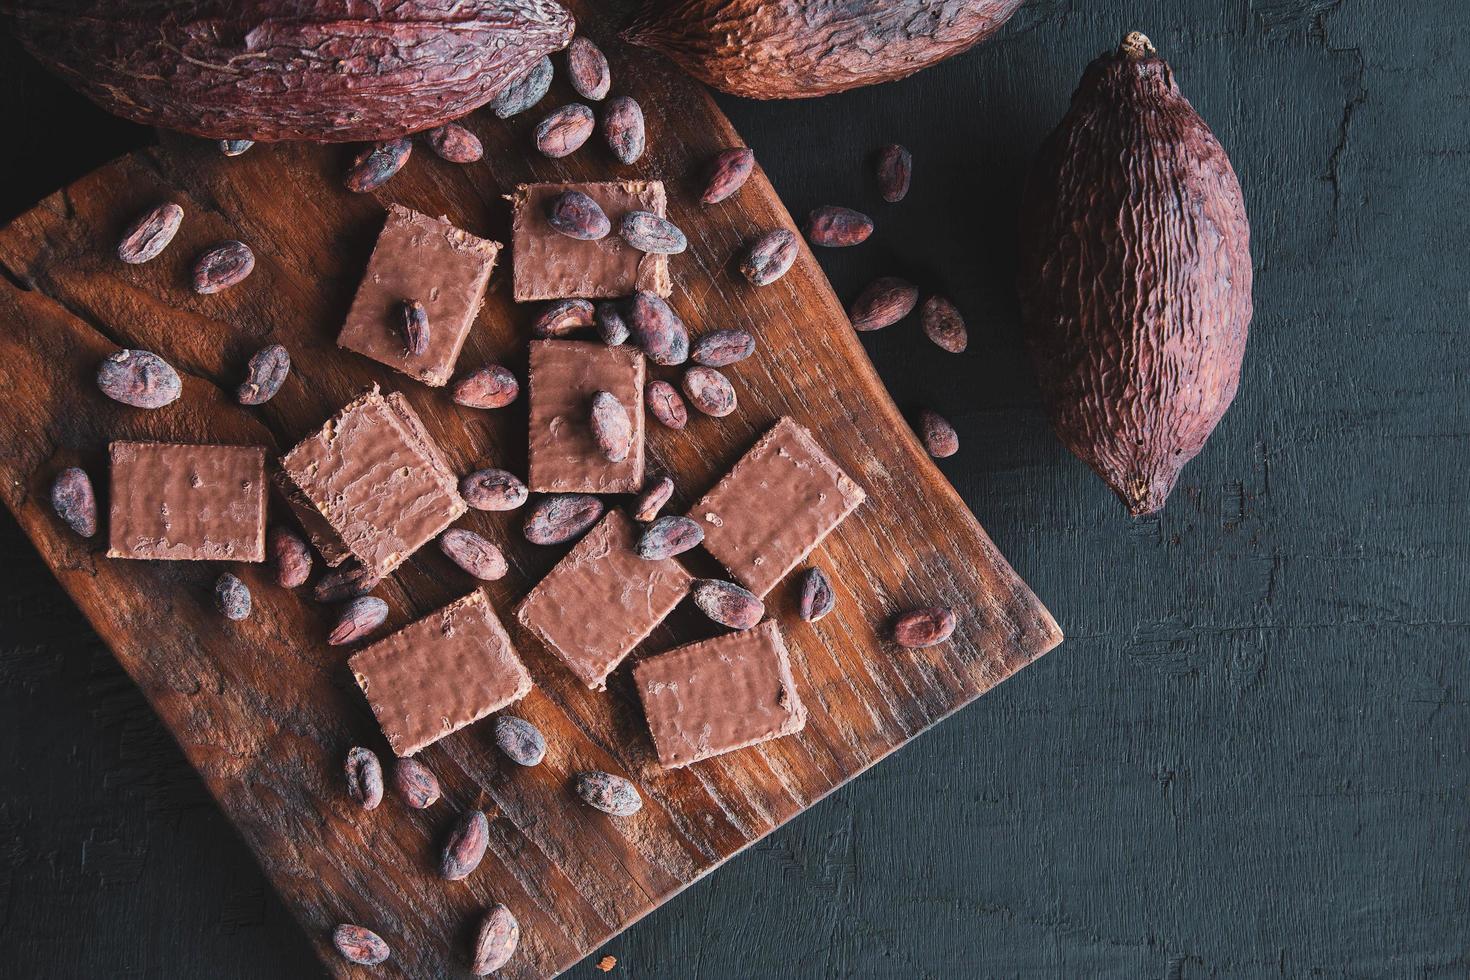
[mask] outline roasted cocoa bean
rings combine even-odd
[[[483,511],[509,511],[521,507],[528,499],[528,490],[524,482],[508,471],[495,468],[485,468],[467,475],[461,479],[459,486],[460,494],[469,506]]]
[[[529,542],[540,545],[553,545],[565,543],[579,537],[601,518],[605,506],[598,497],[587,494],[550,494],[532,506],[522,527],[524,535]]]
[[[222,154],[227,157],[236,157],[242,155],[255,145],[254,141],[249,139],[225,140],[218,140],[218,146]]]
[[[587,241],[600,240],[611,232],[611,223],[604,211],[594,200],[583,192],[572,190],[558,196],[547,203],[546,216],[548,224],[559,233],[578,240]]]
[[[392,782],[395,793],[405,805],[415,809],[427,809],[440,799],[442,794],[440,782],[432,771],[423,763],[411,758],[398,760],[394,767]]]
[[[543,339],[565,337],[593,326],[595,321],[594,307],[589,301],[582,299],[564,299],[551,304],[540,313],[532,326],[532,336]]]
[[[350,963],[366,966],[376,966],[387,960],[391,954],[390,949],[385,941],[376,933],[363,927],[350,924],[341,924],[336,927],[333,933],[333,944],[340,955]]]
[[[835,595],[830,580],[821,568],[814,566],[803,573],[799,581],[799,595],[798,610],[800,618],[807,622],[816,622],[831,612],[835,605]]]
[[[196,261],[193,270],[193,289],[200,294],[214,294],[239,283],[249,276],[255,265],[255,258],[252,250],[244,243],[236,240],[221,243],[201,254]]]
[[[684,516],[666,515],[655,520],[646,528],[636,544],[636,554],[646,560],[663,560],[688,551],[699,545],[704,539],[704,528],[697,522]]]
[[[873,230],[873,222],[869,217],[855,210],[843,207],[830,205],[817,208],[810,212],[804,231],[808,240],[814,244],[829,247],[846,247],[860,244],[870,236]]]
[[[457,123],[447,123],[428,131],[424,135],[425,140],[433,152],[446,161],[459,164],[474,163],[483,157],[483,146],[480,140],[468,129]]]
[[[377,755],[367,748],[356,746],[350,749],[345,758],[344,770],[348,795],[365,810],[373,810],[381,803],[384,791],[383,769]]]
[[[679,254],[686,250],[688,243],[685,234],[670,221],[651,212],[634,210],[625,214],[620,222],[619,232],[624,241],[633,248],[646,253],[661,254]]]
[[[264,404],[278,393],[289,373],[291,365],[289,353],[281,344],[271,344],[257,351],[248,362],[245,380],[238,386],[236,394],[238,402],[243,405],[254,406]]]
[[[368,636],[387,619],[389,608],[385,601],[373,596],[362,596],[351,600],[342,606],[335,624],[328,637],[328,644],[335,646],[346,645],[360,640]]]
[[[538,62],[511,83],[487,104],[499,119],[507,119],[532,107],[544,97],[551,84],[554,70],[550,56],[543,56]]]
[[[584,803],[610,815],[619,816],[631,816],[642,808],[641,797],[633,783],[625,778],[601,771],[582,771],[574,776],[574,790]]]
[[[94,488],[89,476],[83,469],[71,467],[60,472],[53,482],[50,491],[50,499],[54,511],[74,532],[85,538],[91,538],[97,531],[97,506]]]
[[[164,203],[139,216],[124,233],[117,247],[117,253],[120,260],[129,264],[142,264],[158,256],[172,241],[180,227],[184,214],[183,209],[175,203]]]
[[[726,417],[737,409],[737,398],[735,390],[727,378],[716,369],[703,366],[693,366],[686,371],[683,378],[683,390],[691,405],[703,413],[715,417]]]
[[[311,572],[313,561],[310,547],[300,536],[286,528],[277,526],[271,528],[267,536],[267,548],[275,581],[278,586],[289,589],[298,587],[306,582]]]
[[[633,340],[656,365],[671,366],[682,364],[689,358],[689,334],[683,322],[665,300],[653,293],[640,290],[635,293],[629,311],[630,326]]]
[[[726,328],[702,335],[693,341],[691,349],[691,359],[699,365],[715,368],[723,367],[740,362],[753,354],[755,347],[755,338],[750,332],[734,328]]]
[[[604,139],[615,157],[623,164],[631,164],[640,159],[646,147],[646,127],[643,112],[638,102],[629,96],[620,95],[609,100],[604,108],[601,123]]]
[[[676,430],[682,430],[687,426],[688,412],[683,398],[672,384],[661,380],[649,382],[645,390],[645,402],[651,414],[665,427]]]
[[[495,721],[494,736],[497,746],[504,755],[519,766],[534,767],[544,760],[547,750],[546,740],[537,727],[521,718],[509,715],[499,715]]]
[[[877,155],[875,171],[880,193],[884,200],[889,203],[901,202],[908,192],[910,187],[912,168],[912,156],[909,150],[900,144],[890,144],[883,147]]]
[[[416,299],[409,299],[399,305],[399,328],[404,341],[405,354],[416,357],[421,356],[428,351],[430,340],[430,324],[427,311],[422,302]]]
[[[924,332],[932,342],[944,350],[953,353],[965,352],[968,344],[967,328],[963,318],[954,304],[944,297],[935,295],[928,298],[921,308],[921,324]]]
[[[500,549],[481,535],[464,528],[450,528],[441,534],[438,544],[442,552],[461,569],[480,580],[493,581],[504,577],[508,571],[508,564]]]
[[[175,370],[155,354],[141,350],[122,350],[106,357],[99,367],[96,379],[100,391],[112,400],[137,408],[154,409],[168,405],[181,396],[181,381]]]
[[[695,581],[690,593],[697,607],[714,622],[736,630],[744,630],[754,627],[762,620],[765,610],[762,601],[750,591],[731,582],[713,579],[700,579]]]
[[[740,267],[742,273],[753,286],[766,286],[778,280],[793,266],[799,252],[798,240],[792,232],[786,229],[777,229],[764,234],[753,242]]]
[[[542,120],[535,129],[534,140],[537,150],[547,157],[555,159],[568,156],[584,144],[593,131],[595,123],[593,111],[583,103],[572,103],[557,110]]]
[[[933,646],[946,640],[951,636],[957,624],[956,614],[947,607],[936,606],[916,609],[899,616],[893,623],[893,639],[901,646],[914,649]]]
[[[596,328],[603,342],[609,346],[617,346],[626,342],[630,334],[630,330],[618,304],[613,301],[604,301],[597,304],[594,316]]]
[[[674,483],[670,477],[663,475],[650,480],[634,500],[634,516],[636,520],[644,523],[653,521],[671,498],[674,490]]]
[[[487,910],[477,930],[471,963],[474,976],[487,976],[502,968],[511,958],[517,949],[519,938],[519,927],[517,919],[504,904],[495,904]]]
[[[323,576],[314,587],[313,593],[315,601],[326,604],[339,602],[367,595],[379,584],[381,579],[371,574],[367,568],[357,563],[353,562]]]
[[[590,404],[589,415],[590,426],[599,450],[608,461],[616,463],[626,460],[632,448],[633,436],[632,422],[627,410],[614,395],[606,391],[598,391],[593,394]]]
[[[610,70],[606,57],[594,42],[584,36],[578,36],[573,38],[567,50],[567,64],[569,81],[576,92],[584,98],[599,102],[607,95],[611,84]]]
[[[508,369],[496,363],[472,372],[456,382],[451,391],[451,399],[459,405],[481,409],[498,409],[511,404],[518,397],[519,385],[517,377]]]
[[[376,143],[359,152],[354,159],[345,178],[345,187],[353,193],[368,193],[381,187],[405,165],[412,152],[412,141],[404,138]]]
[[[881,277],[868,285],[855,299],[849,309],[849,318],[854,329],[863,332],[878,330],[892,325],[907,316],[918,302],[918,289],[905,280],[895,277]]]
[[[949,421],[939,414],[927,409],[921,409],[918,415],[920,438],[929,454],[936,458],[946,458],[952,456],[958,451],[959,443],[957,432]]]
[[[486,851],[489,839],[489,826],[487,816],[479,810],[472,810],[460,815],[446,840],[441,853],[440,874],[445,880],[456,881],[468,877],[480,864]]]
[[[248,587],[236,576],[230,573],[223,573],[217,579],[214,588],[214,598],[216,607],[227,618],[233,621],[240,621],[249,617],[252,606],[252,598]]]
[[[701,202],[706,205],[718,203],[730,197],[741,188],[753,171],[755,158],[752,150],[744,147],[725,149],[716,155],[709,164],[705,181],[705,188],[701,196]]]

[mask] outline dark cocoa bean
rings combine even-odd
[[[50,492],[50,499],[54,511],[74,532],[85,538],[91,538],[97,531],[97,507],[94,487],[87,473],[80,468],[72,467],[60,472],[53,482]]]
[[[567,64],[569,81],[576,92],[584,98],[599,102],[607,95],[611,84],[610,69],[606,58],[596,44],[584,36],[578,36],[573,38],[567,50]]]
[[[766,233],[753,242],[740,267],[742,273],[749,282],[756,286],[768,285],[780,279],[793,265],[799,253],[798,240],[792,232],[786,229],[777,229]]]
[[[765,610],[762,601],[750,591],[729,581],[710,579],[700,579],[695,581],[690,593],[697,607],[714,622],[738,630],[744,630],[754,627],[762,620]]]
[[[124,233],[117,247],[117,253],[120,260],[129,264],[142,264],[158,256],[173,240],[183,220],[184,212],[178,204],[164,203],[143,214],[132,223]]]
[[[590,404],[589,419],[594,438],[602,455],[610,462],[621,462],[627,459],[632,447],[633,437],[633,426],[628,411],[612,393],[605,391],[598,391],[593,394]]]
[[[670,221],[651,212],[634,210],[626,213],[621,220],[619,230],[621,236],[627,244],[642,252],[656,254],[679,254],[686,250],[688,244],[686,235]]]
[[[829,247],[846,247],[859,244],[867,239],[873,231],[873,222],[868,216],[849,208],[829,205],[817,208],[810,212],[805,228],[806,237],[814,244]]]
[[[665,475],[650,480],[634,501],[634,518],[641,522],[652,522],[671,498],[674,490],[674,484],[671,478]]]
[[[601,771],[582,771],[574,776],[574,790],[584,803],[610,815],[619,816],[631,816],[642,808],[641,797],[633,783],[625,778]]]
[[[618,346],[627,341],[630,334],[630,330],[618,304],[612,301],[604,301],[597,304],[594,316],[596,328],[602,340],[609,346]]]
[[[483,146],[479,138],[466,128],[458,123],[448,123],[427,131],[423,136],[433,152],[446,161],[459,164],[474,163],[483,157]]]
[[[199,256],[193,268],[193,289],[200,294],[213,294],[237,284],[249,276],[255,265],[255,258],[252,250],[245,243],[231,239],[208,250]]]
[[[530,509],[523,526],[523,534],[530,543],[541,545],[553,545],[565,543],[579,537],[602,517],[604,505],[600,499],[590,494],[548,494]]]
[[[921,309],[921,324],[925,333],[931,341],[944,350],[953,353],[960,353],[966,350],[968,343],[967,328],[962,316],[954,305],[944,297],[935,295],[928,298]]]
[[[508,369],[496,363],[472,372],[456,382],[451,391],[452,401],[463,406],[481,409],[498,409],[511,404],[518,397],[519,385],[517,377]]]
[[[474,976],[487,976],[502,968],[515,953],[519,940],[519,927],[517,919],[504,904],[495,904],[487,910],[477,930],[471,963]]]
[[[241,405],[254,406],[266,403],[278,393],[289,373],[291,366],[289,352],[281,344],[271,344],[257,351],[249,361],[245,379],[236,390],[237,400]]]
[[[327,574],[315,585],[313,593],[315,601],[326,604],[339,602],[367,595],[379,584],[381,579],[371,574],[367,568],[354,562]]]
[[[376,143],[359,152],[354,159],[345,178],[345,188],[355,193],[367,193],[380,188],[405,165],[412,152],[412,142],[405,137]]]
[[[249,617],[252,606],[252,598],[248,587],[236,576],[230,573],[223,573],[218,578],[214,587],[214,599],[217,608],[225,617],[233,621],[240,621]]]
[[[534,767],[544,760],[547,749],[545,738],[536,726],[516,716],[501,715],[495,720],[494,737],[498,747],[512,762],[524,767]]]
[[[629,317],[633,340],[656,365],[675,366],[688,360],[689,334],[682,320],[662,298],[653,293],[640,290],[635,293],[629,311]]]
[[[446,840],[441,853],[440,874],[445,880],[456,881],[466,879],[480,864],[486,851],[489,839],[489,826],[487,816],[479,810],[472,810],[460,815]]]
[[[348,795],[365,810],[373,810],[381,803],[384,791],[383,769],[377,755],[367,748],[355,746],[347,753],[344,764],[344,770]]]
[[[688,412],[683,398],[672,384],[661,380],[648,382],[645,392],[645,402],[651,414],[665,427],[676,430],[682,430],[687,426]]]
[[[929,454],[936,458],[946,458],[953,455],[958,451],[959,443],[957,432],[948,420],[931,410],[923,409],[918,414],[920,438]]]
[[[910,151],[900,144],[888,144],[879,151],[876,161],[876,176],[881,195],[887,203],[896,203],[904,199],[910,188],[912,168],[912,157]]]
[[[564,193],[549,201],[546,207],[546,216],[548,224],[559,233],[578,240],[587,241],[600,240],[611,232],[611,223],[604,211],[594,200],[583,192],[572,190]]]
[[[913,310],[918,300],[918,290],[911,283],[896,277],[881,277],[868,285],[853,302],[848,311],[851,324],[855,330],[866,332],[885,328],[901,320]]]
[[[710,161],[705,181],[705,188],[701,196],[701,202],[706,205],[718,203],[730,197],[740,189],[753,171],[755,158],[752,150],[744,147],[723,150]]]
[[[691,405],[703,413],[715,417],[726,417],[737,409],[737,397],[734,388],[726,377],[716,369],[703,366],[694,366],[687,370],[683,378],[683,390]]]
[[[799,581],[799,597],[798,610],[800,618],[807,622],[816,622],[831,612],[835,605],[835,595],[830,580],[821,568],[813,566],[803,573]]]
[[[595,122],[592,110],[584,104],[572,103],[557,110],[545,118],[537,125],[534,135],[535,146],[544,156],[555,159],[570,155],[584,144],[593,131]]]
[[[154,409],[168,405],[181,396],[181,379],[170,365],[151,352],[139,350],[122,350],[107,357],[99,367],[96,380],[100,391],[112,400],[137,408]]]
[[[440,799],[442,794],[440,782],[432,771],[423,763],[411,758],[398,760],[394,767],[392,783],[396,794],[405,805],[415,809],[427,809]]]
[[[752,355],[756,346],[754,336],[746,331],[734,328],[727,328],[714,331],[700,336],[693,343],[691,349],[691,359],[698,364],[713,368],[724,367],[741,361]]]
[[[428,351],[430,340],[430,325],[427,311],[423,304],[415,298],[402,302],[399,307],[400,321],[400,330],[404,340],[405,353],[409,356],[421,356]]]
[[[893,637],[899,645],[908,648],[924,648],[943,642],[951,636],[957,624],[956,614],[947,607],[936,606],[916,609],[899,616],[893,623]]]
[[[646,127],[643,112],[638,102],[629,96],[620,95],[609,100],[604,109],[601,123],[604,139],[615,157],[623,164],[633,164],[643,155],[646,144]]]
[[[504,577],[508,571],[508,564],[500,549],[481,535],[464,528],[451,528],[440,534],[439,543],[440,550],[461,569],[480,580],[493,581]]]
[[[663,560],[688,551],[699,545],[704,539],[704,528],[697,522],[684,516],[666,515],[655,520],[646,528],[636,544],[636,552],[640,558],[648,560]]]
[[[219,151],[226,157],[234,157],[242,155],[255,145],[253,140],[245,139],[229,140],[231,139],[218,140]]]
[[[495,468],[485,468],[467,475],[461,479],[459,486],[460,494],[469,506],[483,511],[509,511],[521,507],[528,499],[528,491],[524,482],[510,472]]]
[[[346,645],[365,638],[380,626],[388,617],[389,607],[385,601],[373,596],[362,596],[349,601],[341,608],[335,624],[328,637],[328,644],[335,646]]]
[[[565,299],[549,304],[532,324],[532,335],[542,339],[564,337],[593,326],[595,321],[594,307],[589,301],[582,299]]]
[[[333,933],[333,944],[340,955],[349,962],[359,965],[376,966],[387,960],[392,953],[387,944],[378,934],[360,926],[349,924],[341,924],[336,927]]]
[[[511,83],[489,102],[488,106],[500,120],[507,119],[532,107],[544,97],[551,85],[554,69],[549,56],[543,56],[538,62]]]
[[[287,528],[277,526],[271,528],[267,537],[267,548],[276,584],[284,588],[295,588],[305,583],[311,572],[313,561],[310,548],[302,538]]]

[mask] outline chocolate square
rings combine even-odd
[[[481,305],[501,245],[472,235],[454,226],[444,217],[436,218],[396,205],[390,205],[388,215],[338,339],[338,346],[362,354],[432,386],[442,386],[450,379],[460,352]],[[404,301],[416,300],[423,304],[429,317],[429,345],[424,355],[407,354],[401,316]]]
[[[595,342],[545,340],[531,342],[529,378],[530,421],[528,487],[537,492],[627,493],[639,491],[644,481],[644,385],[646,366],[643,354],[629,346],[611,347]],[[590,424],[590,404],[595,391],[610,391],[628,412],[633,428],[632,449],[623,461],[609,462],[598,448]]]
[[[675,769],[710,757],[803,730],[807,715],[795,687],[785,643],[775,622],[769,620],[752,629],[682,646],[639,662],[634,668],[634,677],[661,765]]]
[[[616,233],[621,219],[628,211],[643,210],[665,217],[666,209],[665,189],[662,181],[624,181],[599,183],[520,184],[510,198],[513,210],[512,254],[515,301],[522,302],[547,299],[628,297],[640,289],[667,297],[671,290],[667,255],[643,253],[626,244]],[[604,210],[611,222],[613,232],[599,241],[582,241],[565,236],[551,228],[546,219],[546,204],[569,189],[586,193]]]
[[[546,575],[517,608],[516,618],[592,689],[604,689],[607,676],[669,614],[687,592],[693,577],[675,559],[644,560],[633,549],[640,529],[626,515],[614,508]]]
[[[865,493],[817,444],[808,430],[789,417],[782,417],[687,515],[705,527],[704,547],[744,586],[762,597],[812,551],[865,497]]]
[[[393,752],[400,757],[411,756],[434,742],[524,697],[533,685],[507,634],[482,591],[477,590],[356,653],[348,662],[355,678],[364,693]]]
[[[265,557],[265,496],[264,451],[261,447],[175,444],[118,441],[111,444],[109,557],[134,559],[263,561]]]

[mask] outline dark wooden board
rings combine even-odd
[[[374,197],[353,197],[339,186],[347,148],[262,147],[229,161],[201,142],[173,141],[119,161],[49,198],[0,233],[0,260],[14,279],[0,288],[0,378],[12,394],[2,463],[5,500],[63,584],[146,694],[324,954],[331,924],[348,919],[379,929],[395,948],[393,968],[410,977],[462,973],[467,926],[486,903],[504,900],[522,920],[523,948],[508,976],[552,973],[1060,641],[1056,624],[1010,569],[911,435],[877,379],[810,253],[779,284],[755,291],[732,271],[745,239],[791,220],[760,173],[736,198],[712,210],[694,203],[701,161],[740,140],[701,90],[671,72],[612,50],[618,89],[639,97],[651,122],[651,151],[635,167],[620,167],[598,143],[559,163],[527,152],[536,112],[504,124],[481,112],[470,122],[488,147],[484,163],[456,168],[419,149],[407,168]],[[46,506],[46,488],[57,469],[77,462],[105,486],[105,443],[114,437],[263,444],[277,454],[373,381],[406,392],[461,472],[491,462],[524,471],[524,403],[493,414],[456,408],[445,397],[333,346],[385,203],[396,200],[505,242],[509,213],[501,195],[517,181],[602,179],[626,175],[662,177],[669,185],[671,216],[691,235],[691,252],[675,259],[675,304],[696,332],[739,323],[760,337],[758,356],[731,370],[742,408],[728,420],[697,420],[686,434],[654,433],[651,458],[675,477],[683,504],[697,498],[779,414],[796,415],[869,492],[870,499],[816,554],[840,584],[839,612],[814,628],[796,623],[786,587],[773,592],[811,717],[804,734],[670,774],[658,769],[624,669],[604,695],[586,691],[527,636],[512,629],[539,686],[517,710],[546,730],[554,748],[541,768],[508,773],[481,724],[424,753],[446,784],[447,802],[421,815],[390,804],[366,815],[341,792],[340,755],[354,742],[385,749],[338,650],[325,646],[325,610],[268,584],[260,567],[242,570],[258,601],[249,622],[228,626],[209,604],[216,565],[111,562],[61,528]],[[159,351],[186,374],[183,400],[150,414],[107,403],[90,384],[98,360],[121,345]],[[460,365],[501,361],[521,372],[531,308],[511,305],[508,264],[501,267]],[[422,553],[380,588],[398,626],[468,590],[472,584],[436,554]],[[432,875],[431,859],[454,810],[480,805],[492,816],[492,852],[468,882],[448,886]],[[565,549],[536,549],[520,540],[517,515],[473,515],[463,521],[506,547],[513,573],[488,589],[502,617]],[[154,264],[126,268],[111,256],[118,233],[132,215],[163,198],[179,201],[188,215],[178,241]],[[591,767],[629,773],[650,801],[638,818],[618,823],[579,806],[566,789],[570,772]],[[246,284],[210,298],[187,289],[187,267],[202,247],[236,236],[255,247],[259,266]],[[248,353],[271,340],[287,344],[298,366],[283,393],[262,409],[240,409],[230,397]],[[939,600],[963,611],[954,640],[927,651],[901,652],[880,635],[895,610]],[[654,651],[710,632],[686,609],[644,646]],[[560,79],[543,109],[571,98]]]

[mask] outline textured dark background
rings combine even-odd
[[[1069,633],[1063,647],[609,944],[621,975],[702,978],[792,975],[873,977],[1463,977],[1470,973],[1470,684],[1465,477],[1470,426],[1466,215],[1470,206],[1470,5],[1458,0],[1032,0],[996,41],[906,82],[803,104],[721,101],[795,214],[829,201],[870,210],[880,229],[866,246],[822,257],[844,299],[876,274],[902,273],[957,300],[973,328],[969,353],[943,355],[906,322],[867,340],[900,406],[930,405],[956,421],[963,450],[942,465],[986,527]],[[1257,313],[1239,399],[1161,516],[1135,521],[1049,433],[1022,351],[1011,282],[1014,208],[1026,162],[1059,116],[1086,62],[1132,27],[1149,32],[1237,164],[1254,226]],[[0,972],[13,977],[281,977],[319,973],[306,943],[170,739],[5,515],[0,531]],[[0,209],[7,216],[150,135],[103,115],[39,72],[7,39],[0,48],[0,94],[10,135]],[[915,189],[901,206],[882,205],[867,176],[871,150],[896,139],[915,151]]]

